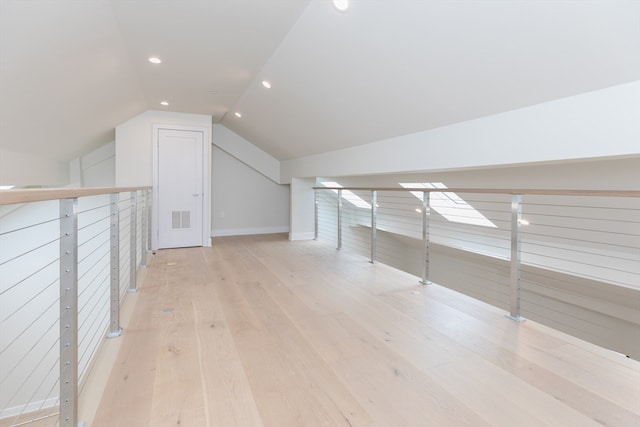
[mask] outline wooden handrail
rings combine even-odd
[[[336,190],[367,191],[412,192],[445,192],[466,193],[489,194],[529,195],[551,195],[611,197],[640,197],[640,191],[628,190],[592,190],[540,189],[492,189],[470,188],[422,188],[374,187],[333,187],[315,186],[313,190]]]
[[[470,188],[448,188],[444,189],[424,188],[371,187],[333,187],[315,186],[314,190],[330,190],[373,191],[405,192],[409,191],[424,192],[444,192],[490,194],[551,195],[613,197],[640,197],[640,191],[628,190],[586,190],[546,189],[492,189]],[[60,199],[66,199],[104,194],[150,189],[150,186],[141,186],[139,187],[111,187],[89,188],[49,188],[6,190],[0,190],[0,205],[6,205]]]
[[[0,205],[7,205],[34,202],[61,199],[69,199],[96,195],[143,190],[153,188],[149,186],[142,186],[140,187],[111,187],[89,188],[44,188],[32,189],[0,190]]]

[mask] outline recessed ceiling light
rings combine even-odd
[[[149,60],[148,61],[154,64],[158,64],[162,63],[162,60],[160,58],[156,57],[151,57],[147,59]]]
[[[349,0],[333,0],[334,7],[339,11],[343,12],[347,10],[349,6]]]
[[[170,104],[166,101],[163,101],[159,103],[164,106],[168,106]]]
[[[270,89],[272,87],[270,82],[266,80],[264,80],[263,79],[262,84],[265,88]]]
[[[242,114],[238,112],[235,112],[235,116],[239,118],[243,117],[242,116]]]

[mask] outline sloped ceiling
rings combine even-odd
[[[157,109],[213,115],[218,121],[244,91],[308,4],[305,0],[82,0],[0,0],[0,144],[0,148],[34,153],[66,161],[113,139],[115,126],[149,109]],[[149,56],[159,56],[164,62],[158,66],[148,63]],[[160,105],[162,99],[171,103],[167,108]]]
[[[337,12],[329,0],[0,0],[0,147],[67,160],[112,139],[115,126],[150,108],[209,115],[272,155],[283,160],[412,133],[640,79],[640,0],[539,1],[457,0],[352,0],[348,12]],[[157,67],[147,62],[149,55],[164,59]],[[265,78],[273,84],[267,91],[260,83]],[[159,105],[163,99],[171,104],[166,108]]]

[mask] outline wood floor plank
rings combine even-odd
[[[162,270],[156,266],[149,269],[144,285],[140,287],[136,307],[136,311],[132,316],[131,323],[125,329],[121,338],[113,338],[123,340],[110,377],[93,422],[93,426],[102,427],[133,425],[145,426],[149,425],[149,416],[151,411],[154,376],[155,376],[156,350],[160,345],[161,337],[159,326],[161,314],[157,311],[158,299],[158,290],[164,280]]]
[[[466,370],[470,365],[481,372],[494,378],[495,383],[502,377],[501,386],[492,393],[477,393],[484,398],[469,400],[477,410],[495,423],[506,425],[521,418],[526,419],[527,423],[519,422],[520,425],[540,426],[546,422],[544,415],[554,416],[551,410],[557,402],[529,387],[523,382],[504,374],[501,370],[474,355],[463,346],[450,342],[447,349],[440,345],[435,348],[424,344],[437,338],[441,344],[447,337],[428,336],[425,332],[429,327],[416,322],[391,307],[385,307],[379,300],[378,296],[361,292],[354,301],[350,302],[348,293],[344,287],[331,290],[330,295],[339,297],[332,303],[338,307],[344,305],[354,317],[368,320],[361,325],[369,333],[377,338],[379,347],[387,347],[410,359],[419,370],[439,378],[439,382],[432,381],[431,388],[438,390],[447,389],[450,384],[459,384],[447,391],[457,394],[467,392],[472,389],[474,384],[485,384],[485,381],[476,381],[473,369],[462,377],[459,373]],[[524,410],[510,400],[523,388],[528,402]],[[575,413],[574,422],[566,425],[588,426],[591,421]],[[544,412],[536,409],[526,417],[528,407],[536,408],[545,407]],[[449,377],[440,375],[444,369],[451,366]],[[305,294],[313,294],[318,288],[305,289]],[[313,336],[311,342],[319,342],[322,338],[318,336]],[[505,410],[498,412],[494,411],[497,405],[503,406]],[[337,355],[331,355],[330,359],[336,359]],[[458,381],[449,381],[455,376]],[[335,335],[332,329],[331,335]]]
[[[290,242],[280,235],[215,238],[213,247],[158,251],[140,288],[138,308],[122,338],[123,344],[93,426],[294,427],[342,426],[392,427],[513,426],[524,427],[595,426],[640,427],[640,363],[528,321],[520,325],[505,318],[501,310],[444,288],[418,285],[416,277],[314,241]]]
[[[216,289],[216,274],[211,272],[211,264],[208,258],[201,254],[200,261],[207,269],[205,282],[194,295],[194,312],[198,314],[196,325],[198,331],[202,357],[200,359],[202,380],[206,385],[208,392],[205,400],[210,408],[210,426],[232,427],[251,426],[261,427],[263,425],[243,366],[239,358],[234,340],[223,311]]]
[[[266,270],[261,273],[259,281],[242,281],[248,268],[242,262],[253,262],[248,254],[242,253],[235,259],[227,257],[226,261],[235,268],[223,270],[226,285],[219,289],[219,294],[226,307],[230,307],[227,317],[235,336],[240,358],[245,366],[253,391],[259,402],[265,401],[265,405],[259,405],[264,424],[272,426],[290,425],[365,426],[371,422],[343,386],[303,339],[291,322],[279,309],[262,287],[261,282],[266,281],[272,285],[276,278],[267,276]]]
[[[606,425],[633,425],[640,420],[638,413],[639,407],[632,402],[640,393],[633,380],[634,370],[627,369],[625,375],[618,373],[611,375],[618,365],[604,363],[593,371],[600,371],[597,375],[606,384],[614,383],[620,387],[606,390],[596,384],[587,384],[575,374],[576,370],[584,374],[585,366],[566,357],[558,358],[556,354],[566,348],[567,344],[530,329],[528,324],[518,324],[499,317],[494,318],[492,324],[504,323],[507,329],[482,327],[483,321],[475,318],[466,319],[464,323],[474,325],[469,328],[460,328],[441,319],[441,313],[431,301],[432,310],[428,316],[421,310],[409,302],[410,296],[400,297],[397,293],[388,297],[395,306],[437,328],[449,338],[461,343],[468,349],[507,372],[526,381],[530,384],[569,406],[584,413],[590,418]],[[453,317],[468,316],[465,314],[452,312]],[[432,312],[440,315],[432,318]],[[631,409],[624,404],[631,404]],[[509,329],[514,329],[509,335]]]
[[[305,319],[305,328],[315,344],[336,372],[344,378],[352,392],[360,398],[361,402],[381,425],[398,425],[411,426],[434,425],[467,426],[482,426],[489,425],[457,398],[446,391],[438,382],[368,333],[346,313],[338,313],[313,322],[309,319]],[[419,408],[429,408],[424,412]]]
[[[364,366],[369,358],[377,360],[381,358],[380,352],[388,352],[389,363],[382,373],[372,376],[383,378],[383,385],[367,384],[366,389],[370,392],[377,389],[388,391],[389,381],[396,382],[405,375],[397,366],[405,366],[404,370],[410,371],[411,380],[424,388],[408,395],[403,404],[413,404],[417,407],[429,407],[433,409],[427,414],[422,414],[418,411],[403,411],[410,416],[406,419],[399,418],[399,410],[389,411],[395,417],[384,422],[389,423],[397,422],[403,425],[423,425],[427,423],[438,425],[445,421],[453,425],[484,425],[482,420],[459,403],[455,397],[446,398],[447,393],[441,385],[420,374],[417,369],[395,355],[386,342],[389,335],[388,330],[397,329],[392,325],[381,325],[380,330],[385,330],[386,337],[359,354],[349,357],[345,354],[363,342],[376,342],[375,338],[362,330],[360,325],[350,325],[360,331],[352,337],[344,338],[339,350],[333,347],[339,347],[332,338],[330,343],[319,346],[325,351],[334,352],[328,358],[335,365],[350,360]],[[344,324],[337,325],[330,323],[337,318],[343,318],[342,321],[348,323],[353,321],[344,312],[349,312],[357,316],[363,312],[354,308],[369,306],[370,300],[377,299],[375,292],[360,295],[358,300],[350,299],[348,293],[339,291],[348,289],[338,285],[328,293],[322,291],[332,287],[328,282],[320,286],[315,286],[310,289],[306,288],[303,293],[306,296],[314,294],[316,302],[328,295],[332,297],[334,306],[346,310],[334,316],[326,316],[315,328],[323,331],[325,336],[315,335],[310,341],[317,343],[328,337],[336,338],[336,331],[344,329]],[[366,319],[375,323],[379,315],[388,321],[389,317],[386,313],[370,310],[365,315]],[[426,361],[432,362],[432,354],[424,353],[425,358],[419,361],[420,365]],[[439,414],[434,408],[445,408]],[[305,329],[309,330],[309,318]],[[369,368],[369,372],[375,372],[374,368]],[[402,330],[398,328],[397,333],[402,334]],[[411,342],[417,342],[413,336]],[[415,396],[421,396],[416,401]],[[378,309],[385,309],[378,305]],[[429,398],[434,399],[428,403]],[[428,400],[423,403],[421,399]],[[451,411],[457,415],[452,416]],[[394,376],[389,376],[392,371]],[[298,325],[301,319],[297,319]],[[444,363],[444,358],[440,363]]]

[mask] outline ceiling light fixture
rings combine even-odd
[[[270,82],[266,80],[264,80],[263,79],[262,84],[265,88],[270,89],[272,87]]]
[[[160,104],[164,106],[168,106],[170,104],[166,101],[161,101]]]
[[[338,11],[343,12],[347,10],[349,6],[349,0],[333,0],[334,7],[338,10]]]
[[[242,114],[238,112],[235,112],[235,116],[239,118],[243,117],[242,116]]]
[[[148,58],[149,63],[158,64],[162,63],[162,60],[160,58],[156,57],[152,57]]]

